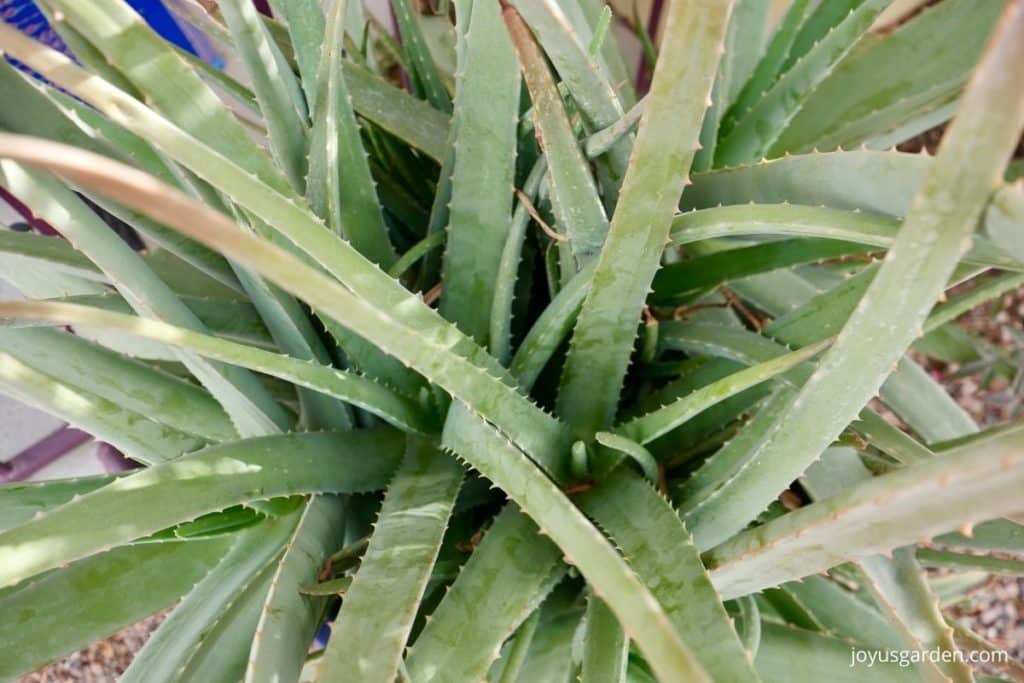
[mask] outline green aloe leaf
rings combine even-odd
[[[462,424],[459,429],[446,429],[442,442],[503,490],[510,499],[516,502],[561,549],[569,562],[575,564],[593,588],[615,613],[628,637],[635,641],[656,673],[665,680],[681,677],[696,681],[709,680],[702,667],[674,629],[663,608],[607,540],[554,484],[537,469],[522,452],[478,417],[468,424]]]
[[[443,273],[444,288],[440,303],[441,312],[482,345],[488,344],[489,320],[503,248],[509,229],[512,207],[520,76],[515,52],[501,18],[501,7],[497,2],[474,3],[470,16],[458,21],[466,23],[464,57],[456,82],[455,117],[458,133],[451,179],[451,195]]]
[[[734,97],[728,110],[724,113],[718,132],[719,138],[723,138],[732,131],[739,119],[746,116],[777,80],[783,64],[789,54],[791,47],[808,11],[809,0],[794,0],[786,9],[764,51],[748,78]]]
[[[326,600],[302,594],[299,588],[315,581],[326,558],[343,543],[343,504],[338,496],[312,496],[305,502],[302,516],[277,565],[256,628],[245,676],[246,683],[298,679],[311,643],[326,607]]]
[[[819,344],[804,347],[796,351],[784,354],[737,372],[694,391],[663,407],[641,416],[636,417],[616,427],[615,431],[643,445],[665,434],[702,411],[732,396],[788,371],[821,352],[825,345]]]
[[[860,596],[843,587],[837,582],[823,576],[807,576],[798,581],[785,584],[785,588],[810,610],[816,620],[830,633],[877,649],[897,649],[903,645],[899,633],[876,609]]]
[[[918,667],[925,679],[935,681],[973,681],[970,669],[965,663],[952,661],[956,650],[953,634],[939,608],[938,599],[931,593],[912,547],[894,549],[891,558],[875,555],[863,558],[856,565],[876,603],[900,634],[904,646],[909,649],[947,651],[950,662],[930,661],[920,663]],[[808,470],[803,479],[811,495],[818,501],[840,492],[845,488],[870,480],[871,476],[854,449],[829,449],[822,459]]]
[[[236,534],[232,546],[219,562],[188,593],[140,650],[123,676],[125,683],[179,680],[182,670],[216,629],[217,624],[229,616],[234,605],[253,593],[260,575],[271,567],[297,524],[300,514],[296,509]]]
[[[756,0],[737,0],[731,16],[725,42],[725,51],[720,62],[717,75],[711,96],[711,105],[705,115],[700,136],[701,149],[697,152],[693,166],[694,171],[704,171],[711,167],[716,147],[721,120],[745,83],[749,79],[760,60],[766,26],[771,8],[770,4]]]
[[[189,457],[158,465],[120,479],[23,524],[0,533],[0,548],[5,548],[6,561],[0,576],[1,585],[9,585],[22,579],[187,520],[240,503],[269,499],[277,496],[319,492],[346,493],[381,489],[396,465],[400,435],[391,430],[378,429],[344,433],[297,434],[240,441],[209,448]],[[110,525],[114,516],[127,520],[122,524]],[[44,551],[55,542],[60,544],[57,552]],[[288,449],[288,458],[279,457],[282,449]],[[344,458],[345,467],[336,466]],[[126,509],[134,511],[125,517]]]
[[[0,302],[0,316],[45,320],[63,324],[87,325],[108,330],[117,330],[175,347],[185,348],[203,356],[273,376],[299,386],[345,401],[376,415],[400,428],[421,432],[428,432],[436,429],[421,406],[412,400],[360,375],[303,361],[283,355],[235,343],[154,321],[72,305],[41,302]],[[203,399],[204,394],[186,384],[184,390],[179,388],[179,382],[171,382],[170,387],[178,391],[190,391]],[[186,409],[199,409],[190,400]],[[13,332],[0,330],[0,338]],[[146,396],[146,400],[156,400],[151,396]],[[149,412],[150,417],[159,417]]]
[[[817,238],[779,240],[734,248],[667,265],[656,274],[652,285],[653,291],[648,300],[653,304],[662,305],[683,304],[711,291],[731,281],[783,268],[817,262],[852,254],[862,254],[872,249],[864,245],[836,240],[824,240]]]
[[[235,44],[253,86],[255,95],[267,129],[271,152],[276,162],[285,173],[293,187],[301,194],[305,187],[307,136],[305,104],[298,81],[275,44],[271,40],[260,18],[258,10],[251,3],[240,0],[221,0],[218,5],[235,40]]]
[[[196,385],[155,370],[142,363],[126,358],[67,333],[44,329],[22,329],[18,330],[0,330],[0,339],[5,351],[41,372],[60,378],[61,382],[104,398],[127,410],[138,413],[180,432],[213,442],[234,440],[236,434],[225,413],[209,394]]]
[[[956,98],[962,90],[1000,13],[1001,3],[980,4],[962,0],[953,0],[935,4],[843,61],[814,91],[777,142],[773,151],[805,152],[813,148],[824,150],[855,146],[875,135],[887,133],[903,122],[908,115],[919,116],[929,108],[922,107],[921,96],[941,104],[945,98]]]
[[[455,459],[431,445],[413,440],[409,444],[404,460],[389,487],[369,545],[336,618],[319,677],[323,681],[336,680],[351,674],[364,681],[392,681],[396,676],[403,651],[440,547],[462,478],[462,469]]]
[[[36,513],[56,507],[79,495],[89,492],[110,482],[112,477],[108,475],[49,480],[36,482],[22,482],[0,485],[0,531],[16,526],[33,517]]]
[[[158,423],[141,414],[124,408],[92,392],[72,387],[22,362],[12,355],[0,351],[0,391],[59,418],[86,431],[98,439],[112,444],[132,459],[148,464],[172,460],[203,445],[203,440]]]
[[[924,460],[868,481],[785,515],[762,526],[741,533],[703,555],[717,589],[727,598],[746,594],[833,567],[845,561],[906,545],[959,527],[1011,513],[1016,506],[1010,492],[1019,487],[1021,430],[1016,429],[929,460]]]
[[[364,68],[346,60],[343,64],[343,72],[352,100],[352,104],[359,115],[418,149],[435,161],[441,162],[447,153],[445,143],[448,134],[449,120],[445,114],[421,100],[415,98]]]
[[[313,130],[310,151],[308,200],[311,208],[338,234],[346,238],[360,253],[381,266],[388,266],[394,258],[382,212],[376,193],[366,153],[362,145],[360,128],[353,110],[341,62],[341,53],[344,34],[344,0],[336,0],[330,7],[327,16],[326,46],[322,53],[317,84],[317,107],[313,113]]]
[[[585,630],[580,678],[581,683],[618,683],[624,680],[628,658],[628,642],[613,613],[603,601],[591,595],[588,599],[584,625]]]
[[[611,537],[665,610],[680,635],[692,647],[699,662],[714,680],[733,681],[757,681],[758,677],[701,562],[698,552],[681,520],[667,501],[636,474],[620,468],[603,482],[580,496],[579,504]]]
[[[301,83],[309,111],[316,110],[317,82],[321,49],[324,40],[325,24],[324,14],[321,4],[315,0],[271,0],[271,5],[276,17],[283,19],[286,25],[301,79]]]
[[[719,166],[727,166],[750,162],[767,155],[783,131],[802,106],[810,94],[835,67],[838,62],[854,48],[889,0],[864,0],[817,42],[787,70],[774,83],[753,105],[747,113],[739,117],[733,128],[721,139],[716,152],[715,163]],[[796,41],[801,37],[798,33],[790,50],[798,48]]]
[[[556,86],[537,44],[516,9],[508,8],[503,14],[510,35],[517,52],[524,79],[533,102],[534,127],[548,166],[547,185],[558,226],[565,233],[577,262],[582,264],[598,254],[607,234],[608,222],[594,181],[579,146]]]
[[[811,237],[853,242],[886,248],[891,247],[896,237],[899,226],[898,221],[863,212],[789,204],[770,205],[757,204],[703,209],[682,214],[673,220],[671,239],[679,245],[720,237],[763,235],[778,235]],[[964,255],[964,262],[973,265],[1021,270],[1024,266],[983,238],[978,238],[971,251]]]
[[[171,541],[118,548],[60,569],[2,594],[0,602],[5,618],[0,624],[0,633],[7,645],[0,654],[0,676],[15,677],[29,672],[45,663],[132,624],[173,603],[217,564],[230,544],[221,538],[201,541]]]
[[[391,5],[398,23],[398,29],[403,42],[403,47],[410,60],[411,66],[418,83],[422,87],[427,100],[435,108],[442,111],[451,112],[452,108],[451,100],[442,83],[437,67],[426,43],[422,31],[413,14],[413,7],[410,0],[392,0]]]
[[[731,494],[724,494],[715,514],[717,531],[706,538],[712,544],[726,539],[759,513],[787,484],[810,465],[878,390],[915,337],[966,248],[990,193],[999,180],[1024,120],[1024,98],[1010,88],[1024,82],[1024,78],[1014,81],[1010,71],[1018,67],[1024,77],[1024,46],[1013,38],[1015,28],[1024,23],[1024,7],[1009,10],[968,90],[964,106],[950,130],[888,256],[852,315],[808,382],[803,387],[775,431],[762,442],[756,460],[736,476]],[[988,111],[995,108],[1001,112],[1005,135],[993,136]],[[905,292],[907,296],[893,300],[890,292]]]
[[[159,37],[124,0],[99,0],[93,3],[79,3],[72,0],[46,0],[45,4],[61,15],[66,22],[85,36],[101,50],[111,65],[118,69],[138,90],[145,94],[152,107],[279,191],[288,191],[289,185],[283,174],[214,93],[170,44]],[[148,59],[136,60],[136,50],[145,50]]]
[[[427,683],[438,681],[476,681],[482,679],[497,656],[501,645],[540,603],[565,573],[557,546],[541,534],[531,519],[509,504],[498,515],[414,643],[406,659],[407,668],[411,679]]]
[[[512,4],[523,16],[535,32],[542,47],[583,115],[587,128],[593,132],[615,124],[623,115],[623,107],[613,82],[603,70],[597,58],[589,51],[586,39],[573,24],[564,6],[555,0],[516,0]],[[608,146],[599,162],[602,173],[602,186],[606,197],[613,197],[623,182],[633,141],[624,136]],[[624,80],[618,77],[614,83]]]
[[[698,8],[673,3],[666,17],[666,38],[633,151],[633,155],[605,244],[598,259],[591,287],[582,305],[563,373],[557,410],[585,438],[608,426],[614,416],[642,308],[668,234],[669,224],[692,162],[705,106],[720,54],[719,48],[724,38],[731,2],[726,0]]]
[[[161,318],[194,329],[201,329],[201,324],[164,283],[146,265],[144,261],[69,190],[52,179],[24,169],[10,162],[1,162],[0,175],[4,185],[31,205],[36,213],[56,225],[114,281],[122,294],[142,316]],[[283,428],[289,423],[284,413],[252,376],[243,371],[219,368],[188,354],[182,354],[180,358],[219,401],[232,420],[237,430],[246,435],[267,434]]]
[[[47,165],[59,163],[63,174],[73,173],[81,182],[91,182],[78,175],[82,173],[94,182],[103,177],[104,191],[151,213],[172,227],[230,254],[233,259],[249,267],[366,338],[374,341],[381,349],[417,369],[459,398],[478,408],[558,478],[565,476],[566,463],[559,458],[566,449],[568,436],[561,424],[541,411],[524,396],[465,357],[452,352],[459,344],[470,354],[494,367],[495,360],[470,342],[397,283],[376,270],[367,270],[374,280],[380,275],[390,288],[398,288],[401,297],[397,302],[386,292],[372,291],[377,302],[389,301],[384,312],[371,307],[373,302],[357,298],[352,291],[272,245],[240,230],[224,216],[127,167],[93,155],[75,171],[63,162],[71,160],[60,145],[48,149],[61,152],[48,158]],[[412,307],[398,311],[405,323],[420,324],[418,332],[389,316],[394,306],[411,301]],[[52,144],[33,140],[31,157]],[[332,245],[344,244],[321,229]],[[15,136],[6,136],[4,140],[17,144]],[[74,151],[79,163],[83,161],[82,152]],[[9,143],[5,154],[15,154]],[[356,253],[356,263],[367,266]]]
[[[915,670],[892,661],[879,662],[869,669],[866,664],[851,666],[851,646],[848,641],[835,637],[772,623],[766,621],[763,625],[763,634],[755,665],[764,683],[785,683],[791,680],[793,670],[813,680],[826,680],[838,683],[858,683],[865,680],[865,671],[872,671],[869,675],[893,683],[917,683],[921,679]]]

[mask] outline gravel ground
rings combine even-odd
[[[135,655],[166,615],[165,611],[124,629],[108,639],[96,642],[85,648],[51,664],[36,672],[21,678],[19,683],[64,683],[68,681],[80,681],[84,683],[114,683],[121,674],[125,671]]]

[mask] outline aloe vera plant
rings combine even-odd
[[[245,0],[177,3],[178,14],[240,68],[229,75],[167,44],[122,0],[39,0],[75,60],[0,24],[0,146],[0,185],[57,236],[0,229],[0,273],[23,297],[0,302],[0,391],[53,414],[125,454],[132,469],[84,478],[0,484],[0,679],[17,676],[166,607],[174,607],[124,674],[124,681],[597,681],[987,680],[959,655],[995,647],[944,618],[928,565],[964,573],[941,589],[955,592],[978,572],[1020,574],[1024,550],[1024,425],[982,429],[918,363],[936,334],[953,335],[958,315],[1024,284],[1024,189],[1009,162],[1024,125],[1024,0],[943,0],[888,26],[885,0],[793,1],[775,26],[763,0],[672,0],[654,5],[661,32],[653,74],[631,83],[612,11],[597,0],[393,0],[390,28],[357,0],[271,0],[272,16]],[[851,670],[850,650],[937,650],[940,660]],[[948,121],[936,155],[903,153],[892,147]],[[133,227],[147,248],[137,251],[107,225],[97,206]]]

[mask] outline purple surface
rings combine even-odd
[[[78,429],[65,426],[47,436],[22,451],[6,462],[0,463],[0,483],[22,481],[44,467],[59,459],[78,446],[91,439],[90,435]]]

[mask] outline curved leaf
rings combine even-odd
[[[0,546],[6,558],[0,573],[0,585],[8,585],[41,572],[133,540],[181,522],[240,503],[303,493],[349,493],[381,489],[395,468],[402,436],[391,430],[375,429],[344,433],[296,434],[238,441],[205,449],[199,453],[128,475],[0,534]],[[111,519],[123,520],[112,526]]]
[[[319,680],[331,681],[353,676],[363,681],[393,682],[421,599],[434,565],[462,477],[462,471],[457,461],[429,444],[410,441],[404,460],[389,487],[366,552],[339,611],[319,674]]]
[[[682,192],[697,143],[705,105],[717,67],[732,0],[721,0],[697,6],[674,2],[668,10],[664,43],[620,198],[588,292],[579,315],[564,370],[557,404],[559,413],[586,439],[607,426],[614,416],[642,308],[668,235],[671,216]]]

